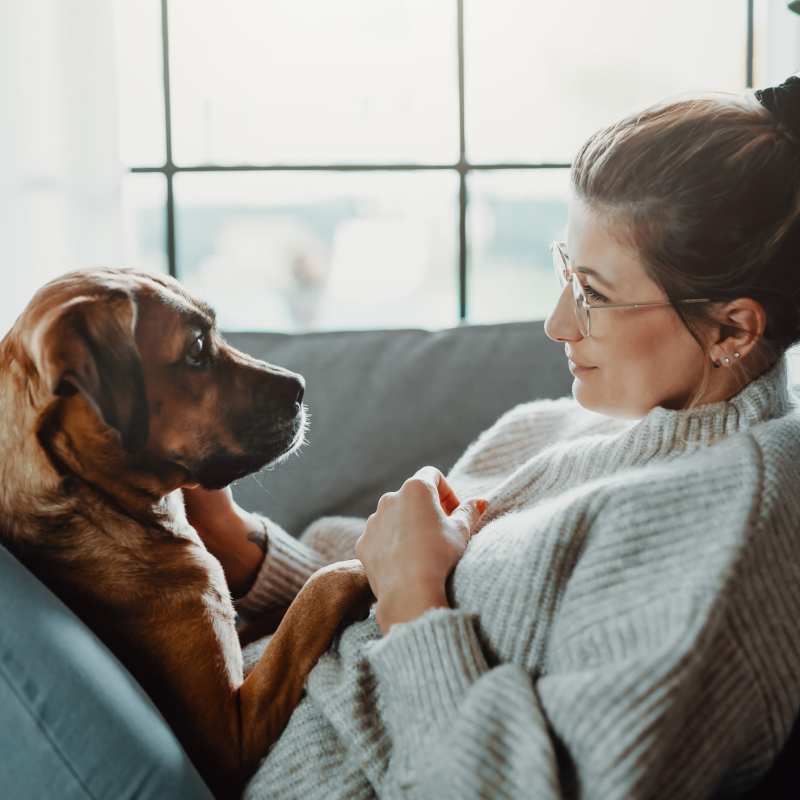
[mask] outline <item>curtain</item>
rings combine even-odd
[[[123,256],[123,234],[121,196],[122,167],[118,153],[117,114],[113,50],[112,6],[109,0],[0,0],[0,255],[0,337],[7,331],[34,291],[53,276],[78,267],[121,262]]]

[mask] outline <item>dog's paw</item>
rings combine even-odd
[[[353,619],[365,617],[374,599],[363,564],[357,558],[333,563],[321,568],[311,575],[304,589],[313,587],[315,591],[323,593],[326,601],[340,605],[349,620],[354,613]]]
[[[334,562],[319,569],[310,576],[309,581],[335,582],[348,582],[360,585],[367,581],[366,571],[360,560],[356,559]]]

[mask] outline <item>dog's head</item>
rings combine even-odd
[[[125,269],[101,269],[70,273],[48,284],[37,293],[8,336],[7,348],[28,379],[27,399],[37,413],[37,436],[57,469],[64,466],[86,478],[114,472],[116,481],[130,480],[149,490],[166,492],[182,485],[196,484],[215,489],[279,459],[302,443],[305,418],[302,402],[305,381],[300,375],[255,359],[228,345],[217,331],[213,310],[192,296],[173,278]]]

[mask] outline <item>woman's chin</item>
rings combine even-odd
[[[573,381],[572,388],[572,394],[574,399],[581,407],[589,411],[610,416],[616,416],[616,403],[608,401],[608,397],[603,397],[597,386],[588,381],[576,376]]]
[[[585,382],[576,377],[572,386],[572,395],[576,402],[584,409],[604,416],[629,420],[638,420],[645,416],[649,409],[640,407],[638,403],[626,403],[623,397],[616,396],[611,399],[602,396],[595,387],[588,387]]]
[[[588,410],[595,410],[592,401],[592,393],[586,385],[586,383],[579,378],[575,376],[572,386],[572,395],[576,402],[584,408]]]

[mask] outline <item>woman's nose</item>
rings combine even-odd
[[[545,321],[544,329],[546,334],[551,340],[561,342],[579,340],[583,337],[578,326],[574,307],[575,301],[571,284],[568,282],[563,288],[555,306]]]

